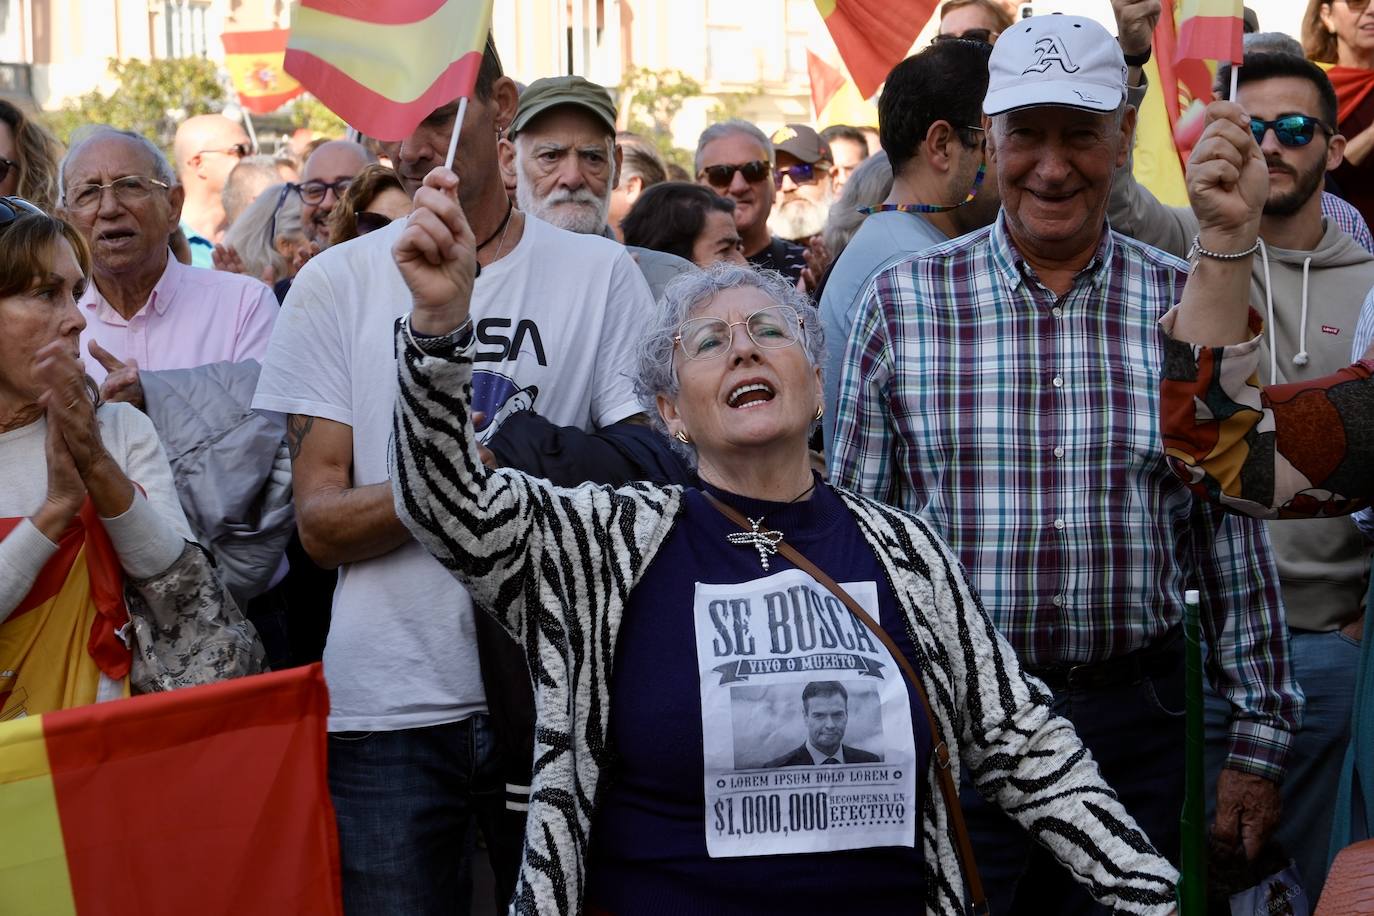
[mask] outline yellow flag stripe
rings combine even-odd
[[[397,25],[366,23],[301,6],[294,8],[292,32],[288,47],[315,56],[376,93],[394,101],[411,102],[423,94],[448,67],[466,53],[482,50],[490,24],[490,3],[450,0],[423,21]]]
[[[50,773],[40,715],[0,724],[0,910],[33,916],[77,916],[54,788]]]
[[[1207,17],[1231,17],[1239,19],[1243,17],[1243,0],[1184,0],[1181,9],[1181,18],[1185,19],[1196,16]]]

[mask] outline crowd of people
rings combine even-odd
[[[576,75],[513,81],[488,38],[471,99],[442,105],[399,143],[326,139],[301,160],[259,154],[239,123],[215,114],[185,119],[169,155],[140,134],[93,123],[62,148],[37,121],[0,102],[0,634],[0,721],[182,684],[146,678],[130,616],[196,608],[253,643],[203,663],[208,679],[322,661],[330,693],[328,777],[339,833],[345,912],[373,916],[467,912],[476,857],[488,858],[501,911],[568,914],[828,912],[1174,913],[1184,784],[1184,595],[1199,592],[1206,645],[1208,816],[1214,864],[1294,861],[1309,900],[1318,899],[1332,858],[1374,815],[1350,813],[1352,721],[1374,718],[1358,698],[1374,531],[1374,11],[1361,0],[1310,0],[1302,41],[1254,29],[1233,89],[1225,67],[1186,168],[1190,207],[1166,207],[1132,168],[1159,0],[1112,0],[1118,35],[1074,15],[1014,19],[1000,0],[946,0],[939,35],[887,75],[875,126],[714,122],[699,134],[689,175],[621,124],[613,92]]]

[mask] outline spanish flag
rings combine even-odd
[[[814,0],[846,67],[863,98],[871,98],[877,91],[893,67],[907,57],[915,41],[935,10],[938,0]]]
[[[473,92],[490,26],[492,0],[297,0],[293,8],[291,33],[285,56],[285,69],[342,119],[365,134],[381,140],[404,140],[432,111]]]
[[[199,687],[29,716],[0,724],[0,912],[40,916],[135,914],[142,916],[285,914],[339,916],[342,912],[337,834],[326,779],[327,694],[319,665]]]
[[[1243,57],[1243,0],[1183,0],[1179,27],[1175,61],[1192,60],[1207,60],[1240,63]]]
[[[289,31],[284,29],[250,31],[226,31],[221,35],[225,50],[225,66],[243,107],[253,113],[266,114],[276,110],[290,100],[303,93],[304,89],[297,81],[285,72],[284,59]]]

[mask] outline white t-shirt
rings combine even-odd
[[[643,410],[635,398],[631,374],[639,329],[655,306],[643,277],[622,246],[601,237],[570,233],[528,216],[521,241],[508,255],[484,269],[476,282],[471,309],[477,341],[472,401],[490,418],[478,435],[485,438],[515,409],[533,409],[556,424],[590,429],[615,423]],[[464,589],[415,541],[388,554],[342,567],[323,661],[331,697],[330,731],[398,730],[456,721],[487,709],[477,656],[472,603]],[[411,299],[390,252],[406,221],[399,220],[388,227],[331,249],[312,259],[295,279],[276,324],[254,400],[254,408],[326,418],[353,427],[353,485],[361,486],[388,481],[388,455],[397,382],[393,339],[395,319],[409,311]]]

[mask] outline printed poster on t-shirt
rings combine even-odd
[[[694,615],[701,686],[707,850],[713,858],[915,845],[915,751],[909,699],[901,672],[884,645],[837,599],[805,572],[793,569],[741,584],[696,584]],[[865,582],[843,585],[875,620],[880,620],[876,584]]]

